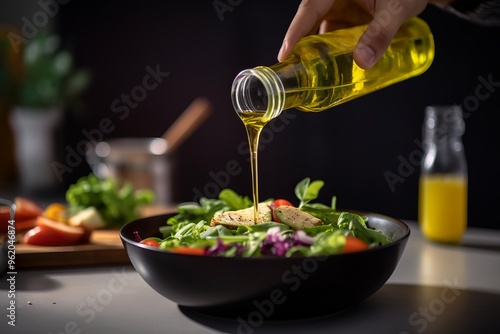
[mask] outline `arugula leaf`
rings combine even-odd
[[[246,196],[241,196],[232,190],[227,188],[222,190],[219,194],[219,199],[225,202],[230,208],[230,210],[238,210],[247,208],[252,206],[253,202]]]
[[[365,221],[366,218],[364,218],[356,214],[348,212],[342,212],[340,216],[339,217],[338,224],[339,228],[347,229],[352,229],[352,226],[350,226],[352,223],[357,222],[365,229],[367,228]]]
[[[166,225],[165,226],[161,226],[159,229],[159,231],[163,237],[164,238],[166,238],[172,234],[173,228],[172,226]]]
[[[166,250],[172,248],[172,247],[176,247],[180,245],[179,239],[176,239],[176,238],[172,236],[168,236],[161,242],[159,248],[162,249]]]
[[[310,236],[316,236],[321,233],[328,231],[333,231],[331,230],[337,229],[331,225],[325,224],[326,225],[322,225],[311,227],[306,227],[302,229]]]
[[[300,208],[304,205],[313,200],[317,198],[321,189],[324,185],[324,182],[320,180],[316,180],[311,183],[309,178],[305,178],[297,184],[295,189],[295,193],[300,202],[298,207]]]
[[[232,231],[227,228],[221,225],[216,225],[218,226],[212,226],[210,227],[206,230],[204,232],[200,233],[200,237],[203,238],[217,237],[226,236],[233,236]]]
[[[187,202],[181,203],[177,206],[178,210],[177,215],[170,217],[167,221],[167,225],[174,225],[178,224],[182,222],[198,222],[203,220],[209,223],[216,212],[224,210],[229,210],[230,208],[225,201],[217,199],[213,199],[201,198],[199,204],[195,202]]]
[[[262,255],[260,251],[260,247],[262,242],[266,237],[267,236],[267,232],[254,232],[249,235],[249,238],[247,244],[248,248],[244,251],[243,256],[248,257],[256,257]]]
[[[345,235],[342,234],[340,230],[332,230],[321,233],[317,236],[314,243],[311,247],[311,255],[327,255],[331,254],[340,253],[343,249],[345,245],[346,241]]]
[[[374,229],[368,228],[366,224],[367,219],[366,217],[362,217],[356,214],[347,212],[343,212],[339,217],[338,226],[341,229],[349,231],[352,235],[361,239],[368,243],[370,245],[383,245],[389,243],[390,241],[381,231]]]
[[[337,198],[336,196],[333,196],[331,202],[331,208],[334,210],[336,210]]]
[[[281,223],[273,222],[264,222],[266,223],[261,223],[256,225],[242,226],[242,227],[247,229],[251,232],[267,232],[270,228],[275,227],[279,227],[281,231],[287,230],[291,230],[289,226]]]
[[[335,225],[337,224],[339,216],[341,215],[341,212],[336,211],[336,210],[325,205],[320,203],[310,203],[305,205],[300,209],[303,211],[309,213],[317,218],[319,218],[324,224]]]

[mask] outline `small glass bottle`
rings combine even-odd
[[[366,25],[333,31],[328,33],[304,37],[296,45],[291,55],[284,61],[268,67],[262,66],[244,70],[237,75],[232,86],[232,100],[234,108],[239,115],[251,113],[254,120],[257,114],[264,124],[276,117],[285,109],[296,108],[302,111],[316,112],[324,110],[393,84],[420,74],[429,68],[434,58],[434,40],[429,27],[421,18],[415,17],[403,23],[384,55],[372,68],[365,70],[356,65],[353,59],[353,51],[359,39],[366,29]]]
[[[467,226],[467,189],[468,183],[467,164],[462,141],[462,136],[465,131],[465,124],[462,114],[461,107],[457,105],[445,106],[427,106],[423,128],[423,137],[424,155],[422,160],[419,184],[419,221],[422,233],[427,238],[434,241],[446,243],[459,243]]]

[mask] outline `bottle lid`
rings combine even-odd
[[[438,131],[444,134],[459,136],[463,135],[465,131],[465,124],[461,107],[458,105],[436,105],[432,106],[427,106],[425,110],[424,133],[425,134],[431,135]]]

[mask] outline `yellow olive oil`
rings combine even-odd
[[[240,113],[239,115],[243,122],[246,130],[249,144],[250,156],[251,169],[252,183],[252,195],[254,206],[254,221],[256,225],[257,223],[259,198],[258,197],[259,192],[258,187],[258,150],[259,140],[260,134],[262,130],[266,123],[262,121],[264,112],[247,112],[245,113]]]

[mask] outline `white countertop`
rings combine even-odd
[[[423,239],[416,223],[407,221],[412,230],[410,238],[396,270],[383,288],[359,305],[338,314],[309,319],[265,322],[249,327],[233,319],[217,318],[180,308],[151,289],[135,271],[131,265],[65,269],[38,269],[18,271],[15,277],[15,298],[9,295],[9,275],[1,277],[0,286],[0,333],[150,333],[380,333],[496,333],[496,322],[500,314],[500,231],[474,228],[469,228],[460,246],[436,244]],[[15,300],[15,327],[9,325],[9,306]]]

